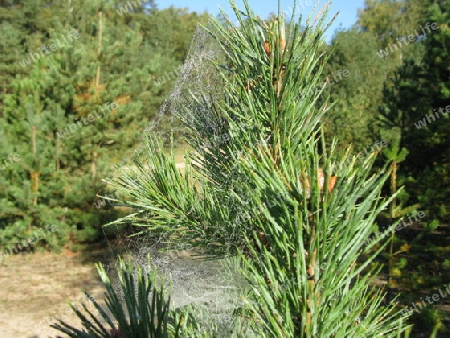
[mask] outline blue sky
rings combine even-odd
[[[329,20],[337,11],[341,12],[327,32],[327,41],[329,41],[335,31],[342,24],[342,28],[349,28],[357,21],[357,9],[364,7],[364,0],[334,0],[332,6],[329,16]],[[232,12],[229,8],[229,4],[228,0],[155,0],[158,7],[162,9],[170,6],[181,7],[188,7],[191,11],[202,12],[206,10],[213,15],[219,14],[219,6],[225,9],[230,16]],[[278,4],[278,0],[249,0],[250,7],[262,18],[266,18],[270,12],[277,13]],[[316,1],[317,0],[297,0],[297,8],[302,13],[304,18],[309,15]],[[293,0],[281,0],[282,11],[289,12],[292,8]],[[320,9],[327,0],[320,0],[318,7]],[[242,8],[242,0],[235,0],[238,6]],[[312,4],[312,6],[307,5]]]

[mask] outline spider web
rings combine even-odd
[[[198,27],[192,41],[188,54],[173,88],[164,101],[148,127],[140,133],[139,144],[132,155],[122,160],[115,168],[119,169],[128,163],[141,158],[146,148],[145,138],[148,134],[158,139],[167,140],[168,136],[185,136],[188,130],[187,126],[194,120],[194,108],[196,116],[201,115],[207,125],[214,129],[218,129],[215,123],[208,118],[208,111],[194,103],[193,97],[201,97],[205,100],[210,100],[205,105],[212,103],[220,98],[220,88],[217,88],[217,83],[220,83],[220,77],[214,64],[220,57],[222,53],[218,44],[207,31],[212,28],[209,24],[207,28]],[[138,236],[132,227],[125,227],[113,226],[113,232],[119,234],[119,246],[127,248],[119,251],[129,252],[142,246],[142,241],[149,242],[146,236]],[[155,242],[154,246],[159,248],[164,239]],[[117,177],[118,169],[108,178]],[[118,248],[112,248],[115,254]]]
[[[238,275],[230,269],[224,268],[221,263],[196,259],[187,255],[192,253],[190,243],[180,244],[175,251],[162,252],[170,238],[163,235],[156,238],[145,231],[139,233],[137,229],[130,226],[114,226],[102,229],[107,239],[107,231],[112,231],[117,239],[113,240],[107,240],[112,260],[106,267],[110,272],[114,272],[118,266],[117,255],[130,259],[147,269],[147,257],[150,256],[151,265],[164,275],[165,280],[172,279],[173,306],[178,307],[192,303],[201,305],[219,316],[216,320],[227,326],[231,319],[231,312],[236,306],[230,305],[236,303],[238,288],[235,284],[243,284],[242,280],[234,284],[234,279]],[[167,138],[167,127],[170,127],[170,135],[185,136],[188,131],[187,125],[203,120],[206,126],[212,130],[220,132],[220,126],[217,121],[206,108],[223,96],[223,86],[219,86],[221,79],[214,63],[220,63],[225,57],[218,44],[208,32],[212,28],[209,24],[206,29],[198,27],[191,44],[188,54],[173,88],[159,109],[154,119],[144,131],[141,136],[139,145],[131,157],[122,161],[121,165],[125,164],[142,155],[145,148],[145,133],[162,139]],[[203,99],[203,105],[196,104],[193,96]]]

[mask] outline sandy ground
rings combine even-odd
[[[106,248],[104,253],[71,255],[67,254],[60,255],[52,254],[26,254],[7,257],[0,265],[0,338],[20,337],[31,338],[56,337],[61,334],[48,326],[56,317],[62,319],[75,326],[80,327],[78,320],[68,305],[68,301],[78,305],[83,298],[83,288],[102,304],[104,290],[100,279],[97,274],[94,263],[100,261],[112,265],[111,255]],[[237,298],[236,289],[231,283],[232,277],[225,275],[218,262],[193,259],[188,252],[183,252],[167,254],[158,254],[151,252],[153,261],[158,267],[159,272],[172,279],[172,307],[176,308],[190,304],[200,305],[209,313],[222,316],[235,308],[235,302]],[[142,261],[142,253],[134,257],[135,261]]]
[[[82,288],[84,289],[97,299],[102,299],[103,290],[101,282],[95,270],[94,261],[90,259],[86,260],[82,255],[60,255],[39,253],[41,254],[28,254],[9,256],[0,264],[0,320],[0,337],[25,337],[29,338],[56,337],[58,332],[48,326],[48,322],[54,322],[48,318],[56,317],[76,323],[76,317],[68,305],[68,301],[78,305],[83,298]]]

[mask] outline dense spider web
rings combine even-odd
[[[151,265],[157,268],[159,272],[172,279],[173,298],[175,307],[183,306],[190,303],[201,304],[207,307],[208,312],[227,317],[226,321],[222,318],[220,322],[228,322],[232,302],[237,299],[235,293],[229,291],[237,289],[232,281],[237,276],[221,263],[195,259],[186,256],[192,252],[190,243],[180,244],[175,251],[162,253],[161,249],[165,247],[169,238],[162,236],[150,236],[147,231],[130,226],[109,226],[103,229],[107,239],[110,232],[114,234],[115,240],[107,240],[110,253],[111,261],[106,267],[111,273],[118,267],[117,256],[130,258],[146,269],[147,263],[147,257],[150,256]],[[145,158],[145,133],[167,140],[168,126],[171,135],[180,136],[185,136],[189,129],[187,124],[202,121],[206,127],[211,128],[219,133],[220,129],[218,122],[209,112],[206,107],[223,97],[223,87],[219,86],[221,79],[214,62],[219,63],[225,58],[218,44],[207,31],[214,28],[210,25],[206,29],[199,27],[196,31],[188,54],[173,88],[159,109],[154,119],[141,135],[140,143],[131,157],[122,161],[121,165],[132,162],[136,158]],[[193,96],[203,99],[201,107],[193,101]]]
[[[217,123],[209,117],[210,112],[205,109],[209,103],[219,99],[221,94],[217,84],[221,81],[217,70],[213,63],[223,56],[218,44],[206,30],[212,29],[211,24],[206,28],[198,27],[192,41],[188,54],[173,88],[166,98],[148,127],[141,133],[139,144],[132,155],[122,160],[121,164],[114,166],[118,170],[121,166],[132,163],[134,159],[145,160],[145,137],[149,135],[158,139],[165,141],[171,136],[183,138],[188,131],[187,125],[195,120],[201,120],[212,129],[218,129]],[[131,227],[117,228],[112,230],[119,233],[119,245],[126,248],[126,252],[133,251],[132,247],[141,248],[140,240],[147,240],[146,236],[136,235],[136,230]],[[193,99],[194,95],[210,102],[205,102],[202,106],[196,105]],[[165,240],[155,241],[155,246],[159,246]],[[109,178],[117,176],[119,171],[117,170]],[[113,248],[115,254],[117,248]]]

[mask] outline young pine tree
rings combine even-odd
[[[335,153],[335,141],[327,149],[321,126],[324,114],[331,109],[327,102],[317,109],[315,104],[321,94],[315,90],[320,81],[320,73],[328,56],[320,53],[326,17],[320,12],[315,19],[309,17],[304,27],[294,11],[288,21],[280,11],[271,21],[265,21],[253,14],[245,0],[245,12],[240,11],[232,0],[232,6],[240,25],[236,28],[227,17],[221,23],[215,20],[197,33],[181,76],[186,81],[180,84],[178,101],[173,103],[186,125],[188,142],[195,150],[187,159],[184,175],[176,167],[174,157],[165,156],[154,139],[149,138],[143,160],[125,168],[118,177],[108,182],[125,197],[120,201],[132,210],[131,215],[111,223],[133,225],[147,228],[149,233],[170,236],[174,242],[189,242],[218,257],[238,254],[242,259],[242,272],[251,286],[246,294],[247,305],[240,309],[242,324],[258,336],[283,337],[397,337],[408,328],[404,323],[407,315],[395,310],[395,304],[382,305],[384,293],[373,286],[373,280],[380,269],[372,263],[375,255],[372,250],[390,231],[366,245],[376,215],[390,203],[380,197],[381,188],[389,175],[388,171],[371,175],[372,156],[359,163],[349,153],[340,159]],[[369,259],[359,260],[365,254]]]

